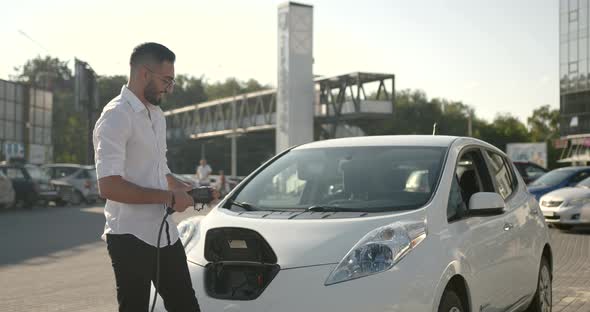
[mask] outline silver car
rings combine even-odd
[[[547,223],[552,224],[557,228],[566,230],[577,225],[590,225],[590,178],[587,178],[572,187],[566,187],[551,192],[545,195],[540,198],[540,206]]]
[[[95,167],[76,164],[49,164],[42,167],[51,178],[58,181],[62,181],[74,187],[74,191],[69,200],[70,203],[76,205],[84,201],[88,203],[94,203],[99,199],[99,195]]]

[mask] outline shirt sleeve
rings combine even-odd
[[[98,179],[109,176],[124,176],[125,169],[126,149],[126,144],[131,132],[131,123],[129,118],[124,111],[112,109],[107,109],[99,119],[96,124],[93,137],[94,141],[96,169]]]

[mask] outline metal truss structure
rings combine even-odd
[[[197,139],[212,137],[239,135],[257,131],[274,130],[276,126],[276,89],[270,89],[187,106],[165,112],[168,128],[168,140]],[[314,108],[315,124],[320,126],[322,130],[321,138],[336,138],[338,126],[356,120],[363,119],[386,118],[393,114],[394,105],[395,79],[394,74],[353,73],[329,78],[315,78],[316,94],[314,103],[310,103]],[[365,88],[367,84],[377,85],[376,91],[367,96]]]

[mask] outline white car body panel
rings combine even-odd
[[[489,144],[474,139],[430,136],[405,136],[399,137],[354,138],[314,142],[299,148],[338,146],[405,145],[443,146],[451,144],[438,187],[430,202],[420,209],[401,213],[338,219],[287,220],[251,218],[223,208],[215,208],[204,218],[198,220],[198,233],[188,244],[190,248],[187,253],[193,286],[202,309],[206,311],[366,311],[389,311],[436,312],[446,286],[454,276],[459,276],[466,281],[470,311],[516,311],[529,304],[536,289],[539,267],[544,247],[549,244],[549,236],[538,205],[518,174],[519,189],[506,202],[506,210],[502,215],[471,217],[448,223],[446,210],[457,158],[465,146],[479,146],[505,155]],[[281,270],[259,298],[250,301],[220,300],[208,297],[204,285],[204,267],[208,262],[203,255],[207,230],[220,227],[237,227],[255,230],[266,240],[276,254]],[[398,221],[411,222],[426,220],[426,238],[388,271],[327,286],[325,282],[332,271],[348,252],[365,234],[378,227]],[[165,311],[160,297],[158,309]]]

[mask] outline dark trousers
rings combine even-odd
[[[120,312],[135,311],[133,312],[147,311],[151,308],[150,295],[151,282],[155,285],[156,275],[156,252],[157,248],[146,243],[131,234],[123,234],[119,235],[107,234],[108,251],[111,258],[116,280],[117,298]],[[194,312],[200,310],[191,282],[184,249],[179,238],[175,244],[160,248],[160,260],[159,293],[163,300],[165,308],[170,312]]]

